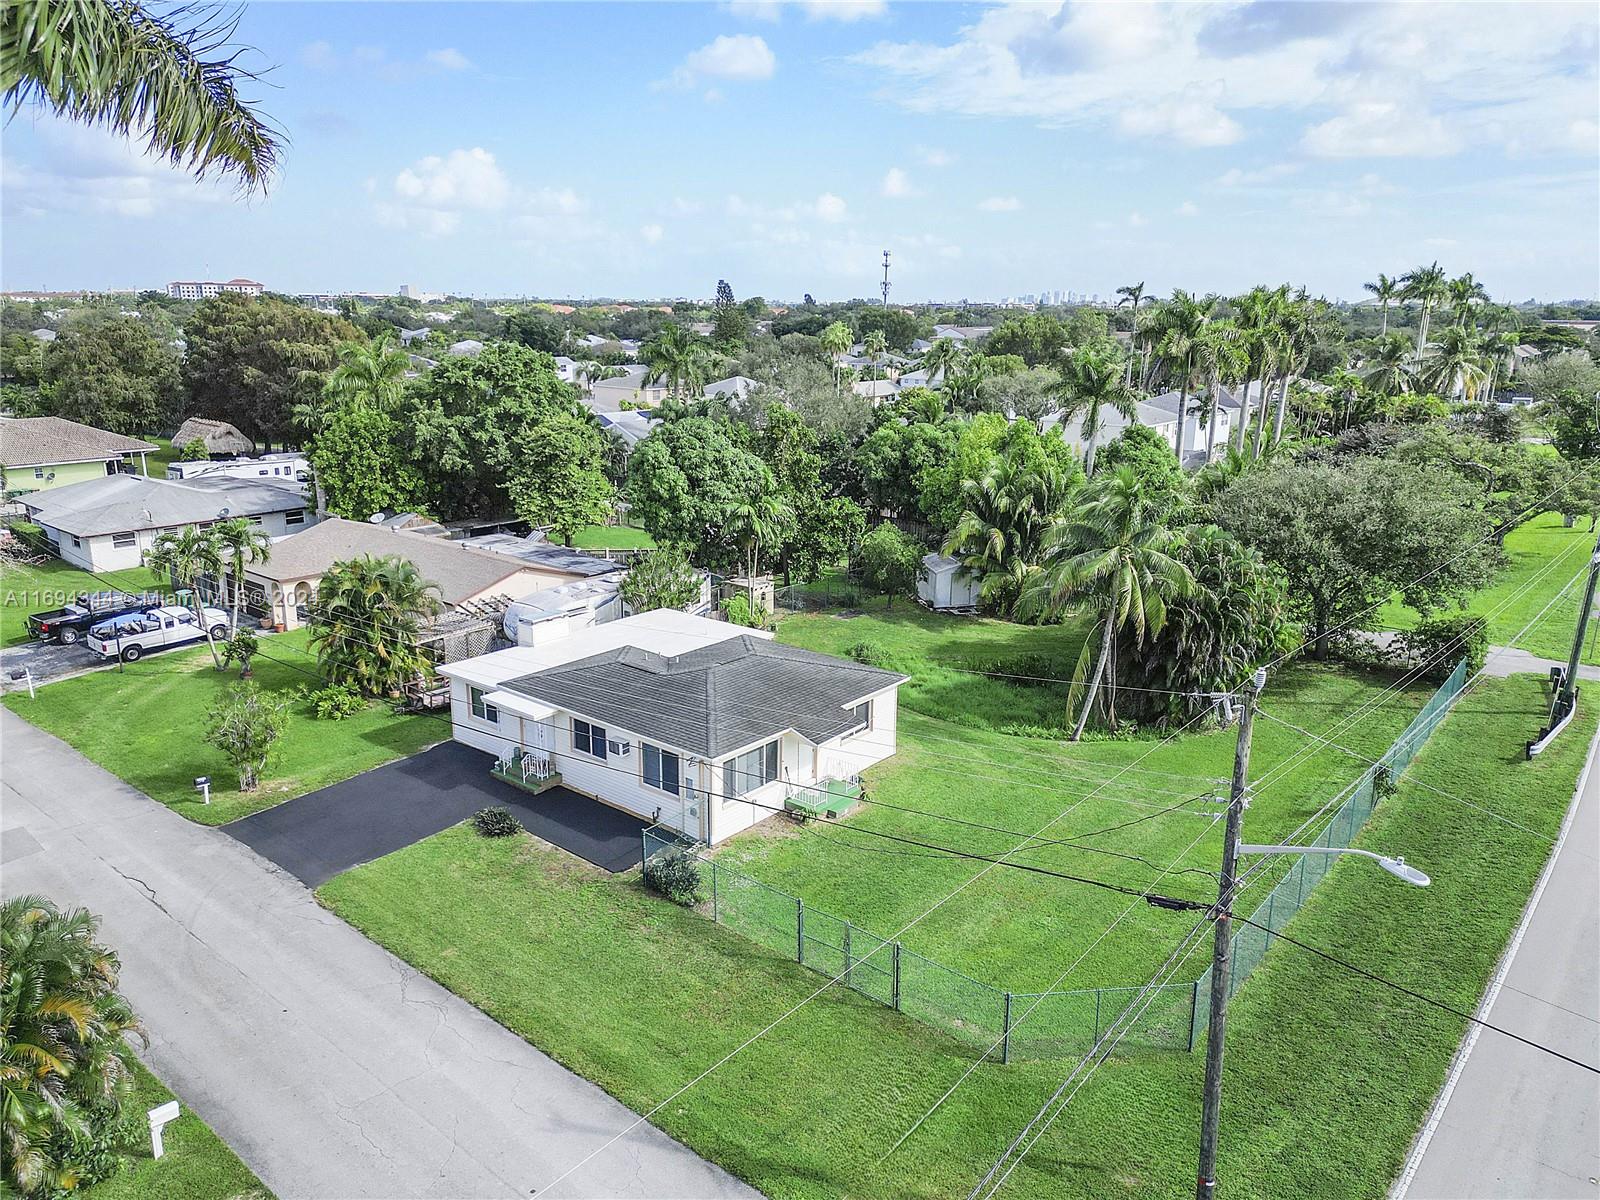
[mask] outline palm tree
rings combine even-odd
[[[1207,398],[1205,409],[1208,420],[1205,461],[1210,462],[1214,457],[1219,421],[1221,389],[1225,382],[1231,382],[1244,375],[1248,368],[1248,355],[1242,345],[1241,332],[1231,318],[1208,323],[1196,340],[1195,365],[1207,378]]]
[[[1404,300],[1417,302],[1421,309],[1414,359],[1420,364],[1427,341],[1431,311],[1446,295],[1446,274],[1436,261],[1427,267],[1418,267],[1400,277],[1401,295]]]
[[[792,511],[773,494],[763,494],[742,500],[731,507],[725,516],[724,525],[743,549],[746,560],[747,598],[752,620],[756,613],[754,582],[762,546],[774,546],[782,542],[792,522]]]
[[[1374,282],[1365,282],[1362,287],[1377,299],[1381,307],[1381,321],[1380,338],[1387,335],[1387,322],[1388,310],[1392,302],[1401,297],[1401,287],[1398,281],[1379,272]]]
[[[1445,328],[1436,342],[1432,344],[1422,366],[1423,378],[1430,389],[1451,399],[1463,398],[1469,402],[1475,399],[1478,388],[1487,377],[1478,337],[1474,330],[1458,325]]]
[[[0,5],[0,88],[13,111],[27,102],[81,123],[101,125],[118,134],[143,138],[147,151],[203,176],[211,172],[235,175],[246,190],[264,190],[277,167],[281,135],[238,92],[239,84],[257,77],[238,64],[239,49],[226,50],[241,14],[199,6],[180,6],[167,15],[152,14],[137,0],[31,0]],[[198,24],[182,25],[178,19],[199,17]]]
[[[133,1056],[127,1034],[148,1042],[127,1001],[117,991],[120,967],[116,953],[95,941],[100,920],[81,908],[62,912],[48,898],[32,894],[15,896],[0,906],[0,962],[4,963],[4,1004],[0,1011],[0,1134],[4,1147],[0,1191],[7,1195],[50,1196],[94,1182],[108,1164],[80,1159],[81,1148],[95,1147],[119,1120],[133,1087]]]
[[[821,349],[829,356],[835,379],[836,391],[842,390],[840,362],[840,356],[848,354],[853,344],[853,335],[849,325],[841,321],[835,321],[824,328],[819,337]]]
[[[1389,398],[1408,393],[1412,390],[1415,374],[1411,345],[1403,334],[1395,333],[1384,338],[1365,359],[1358,373],[1364,382]]]
[[[1281,440],[1287,409],[1290,380],[1302,369],[1318,339],[1326,319],[1326,304],[1320,300],[1312,301],[1302,288],[1297,294],[1284,300],[1279,311],[1279,347],[1280,351],[1278,397],[1273,421],[1272,444],[1277,445]]]
[[[1146,499],[1141,483],[1130,467],[1123,465],[1087,485],[1087,499],[1068,520],[1053,527],[1046,537],[1044,567],[1023,593],[1017,609],[1024,616],[1057,616],[1082,603],[1099,610],[1099,622],[1086,638],[1074,674],[1070,704],[1084,697],[1071,740],[1080,740],[1100,692],[1116,633],[1128,627],[1137,643],[1162,626],[1168,600],[1190,594],[1195,584],[1189,570],[1172,555],[1178,539],[1165,525],[1162,514]]]
[[[1181,466],[1185,456],[1184,444],[1187,421],[1187,404],[1194,373],[1197,343],[1215,305],[1215,298],[1198,299],[1182,289],[1173,291],[1172,298],[1161,305],[1158,311],[1162,335],[1156,352],[1179,377],[1176,453]]]
[[[953,338],[942,337],[935,340],[923,356],[922,365],[928,374],[929,383],[933,382],[936,376],[947,380],[952,369],[962,356],[962,348]]]
[[[1136,410],[1135,395],[1122,379],[1121,364],[1104,348],[1091,344],[1077,348],[1056,362],[1059,378],[1052,391],[1060,399],[1063,421],[1081,416],[1081,426],[1085,441],[1085,474],[1092,476],[1097,442],[1101,431],[1103,410],[1108,408],[1131,420]]]
[[[642,356],[649,369],[651,383],[666,379],[670,395],[680,399],[703,384],[709,356],[704,345],[686,327],[676,324],[667,324],[642,347]]]
[[[1002,616],[1011,616],[1021,591],[1038,566],[1045,534],[1068,498],[1069,486],[1065,475],[1048,461],[1034,470],[1016,456],[1007,455],[994,460],[979,479],[962,482],[966,505],[941,552],[960,559],[965,567],[981,579],[980,594],[985,603],[994,605]]]
[[[956,358],[954,370],[946,377],[944,388],[952,407],[970,411],[976,407],[982,392],[984,382],[991,374],[991,362],[986,356],[963,350]]]
[[[1489,334],[1483,341],[1482,350],[1489,372],[1488,376],[1487,399],[1492,403],[1497,392],[1502,374],[1508,374],[1513,369],[1516,360],[1515,351],[1521,343],[1521,334],[1513,329]]]
[[[441,610],[438,585],[427,580],[413,563],[397,556],[383,557],[363,556],[333,564],[320,580],[312,613],[311,641],[326,679],[331,683],[347,685],[368,696],[398,693],[432,668],[417,643],[423,623]]]
[[[1263,423],[1268,400],[1268,384],[1274,368],[1279,347],[1279,311],[1287,292],[1287,285],[1272,289],[1259,285],[1235,300],[1236,319],[1250,362],[1242,382],[1242,398],[1236,445],[1241,451],[1245,449],[1251,415],[1251,381],[1258,380],[1258,425]],[[1258,434],[1256,448],[1258,454],[1260,438]]]
[[[244,590],[244,570],[251,563],[266,562],[270,556],[271,540],[265,532],[245,518],[234,518],[219,522],[212,528],[220,551],[232,577],[233,591],[231,610],[231,627],[235,632],[239,629],[240,612]]]
[[[882,329],[874,329],[867,333],[863,342],[864,351],[871,361],[875,377],[879,377],[880,363],[888,348],[886,335]]]
[[[196,525],[188,525],[175,533],[169,530],[159,534],[146,554],[146,566],[174,579],[179,587],[189,589],[191,604],[199,626],[204,632],[217,670],[222,670],[223,663],[204,615],[199,586],[202,578],[221,580],[224,567],[223,551],[215,527],[203,530]]]
[[[1488,293],[1481,283],[1476,280],[1470,271],[1461,276],[1448,281],[1445,286],[1446,296],[1458,326],[1465,327],[1472,316],[1476,306],[1487,303],[1489,299]]]
[[[1139,309],[1143,298],[1145,285],[1143,280],[1135,284],[1122,286],[1116,289],[1117,300],[1114,308],[1119,308],[1127,303],[1133,316],[1133,332],[1137,339]],[[1131,386],[1134,355],[1130,354],[1127,360],[1124,382]]]
[[[386,330],[371,340],[354,340],[342,344],[337,350],[338,364],[327,379],[326,394],[335,401],[361,404],[383,411],[392,409],[404,390],[406,373],[410,367],[409,357],[394,345],[392,334]]]

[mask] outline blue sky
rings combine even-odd
[[[6,289],[162,285],[170,278],[254,277],[281,291],[424,288],[488,295],[708,296],[720,276],[741,296],[842,298],[875,294],[881,249],[894,251],[895,300],[980,298],[1054,289],[1106,294],[1125,282],[1217,292],[1288,279],[1330,296],[1358,297],[1362,281],[1436,259],[1451,271],[1473,270],[1498,299],[1600,295],[1599,11],[1592,4],[972,4],[734,0],[730,3],[256,3],[245,11],[240,34],[274,70],[251,92],[292,138],[270,195],[248,200],[145,159],[108,136],[24,111],[7,126],[0,158],[1,273]]]

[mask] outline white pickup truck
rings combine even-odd
[[[204,625],[198,624],[194,610],[180,606],[164,606],[121,615],[94,626],[90,631],[86,643],[91,650],[105,658],[120,658],[125,662],[134,662],[148,652],[205,639],[207,628],[215,641],[228,637],[229,619],[227,612],[211,607],[203,607]]]

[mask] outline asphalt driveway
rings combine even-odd
[[[643,821],[559,786],[534,795],[489,776],[493,756],[452,741],[226,825],[224,831],[313,888],[343,871],[424,839],[490,806],[506,806],[531,833],[611,872],[629,869],[640,862]]]
[[[26,681],[11,679],[13,673],[28,670],[36,684],[98,668],[114,665],[91,650],[82,642],[72,645],[63,645],[53,641],[32,640],[0,650],[0,690],[26,689]]]

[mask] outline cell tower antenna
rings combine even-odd
[[[884,276],[880,288],[883,298],[883,304],[886,309],[888,302],[888,297],[891,285],[889,277],[890,261],[890,251],[883,250],[883,268]]]

